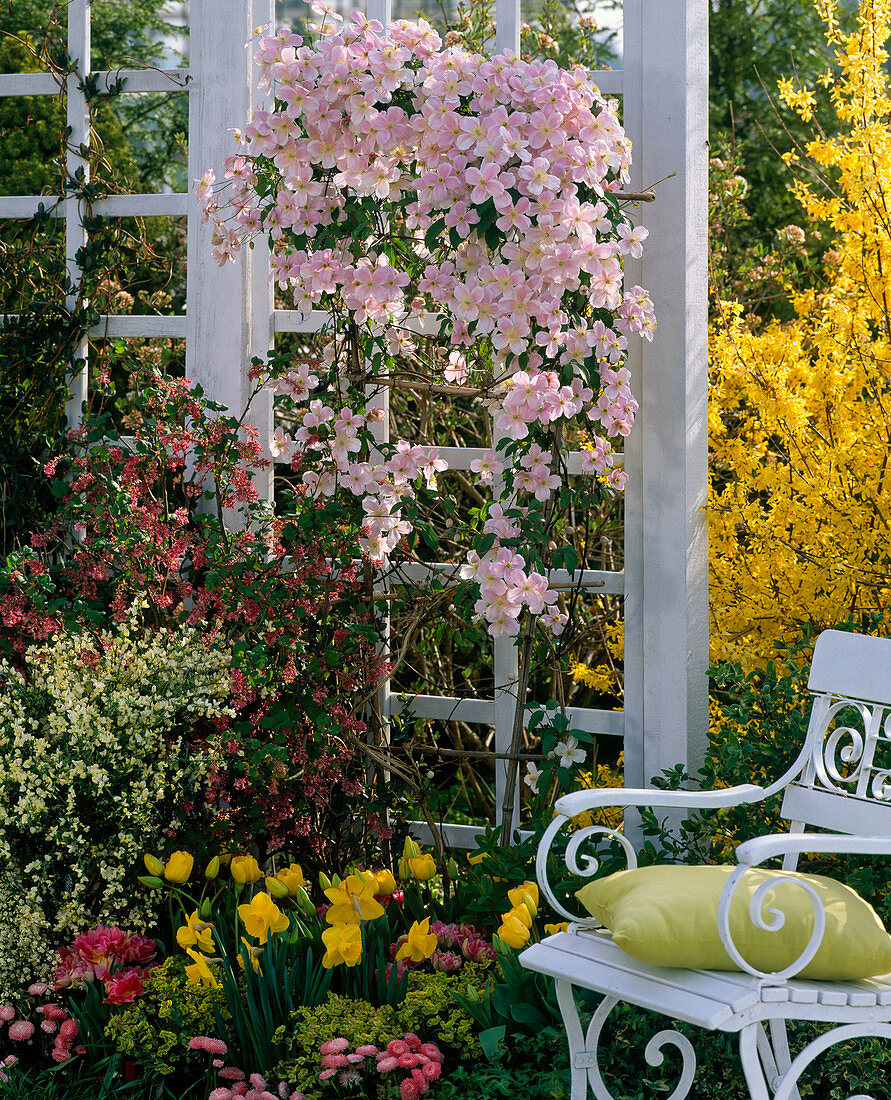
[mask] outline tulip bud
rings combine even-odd
[[[221,865],[219,856],[214,856],[207,865],[204,873],[206,878],[212,881],[216,879],[220,871]]]
[[[144,865],[151,876],[159,878],[164,874],[164,863],[153,855],[146,854],[143,858]]]
[[[164,885],[163,881],[158,876],[139,876],[138,881],[150,889],[161,889]]]
[[[322,872],[319,872],[318,877],[320,888],[324,891],[332,888],[332,882],[330,878]]]
[[[202,902],[199,908],[199,914],[202,919],[206,920],[210,917],[212,909],[211,908],[211,902],[209,898],[205,898]]]
[[[286,885],[278,879],[273,877],[265,877],[265,884],[269,894],[273,897],[281,899],[289,896],[289,892]]]
[[[190,853],[183,851],[174,851],[164,866],[163,871],[165,879],[175,884],[184,884],[190,876],[194,865],[194,858]]]
[[[403,848],[403,859],[415,858],[421,855],[421,849],[418,843],[410,836],[406,836]]]
[[[452,880],[459,878],[459,869],[457,863],[453,857],[451,857],[447,860],[446,867],[449,876]]]
[[[313,917],[317,917],[317,909],[305,889],[299,886],[294,895],[294,900],[298,907],[306,914]]]

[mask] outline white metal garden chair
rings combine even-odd
[[[824,934],[825,914],[816,890],[803,887],[814,929],[801,955],[779,971],[760,970],[745,960],[730,937],[730,899],[748,869],[774,857],[783,857],[782,872],[794,871],[800,853],[891,854],[891,640],[827,630],[817,639],[808,685],[814,697],[805,745],[794,765],[770,787],[747,785],[713,791],[587,790],[566,794],[556,802],[557,815],[538,846],[537,873],[540,888],[553,907],[571,922],[568,929],[527,948],[520,957],[523,966],[554,977],[569,1044],[573,1100],[585,1100],[588,1084],[597,1100],[616,1100],[604,1083],[598,1059],[598,1044],[608,1016],[618,1003],[626,1002],[705,1029],[739,1033],[742,1064],[752,1100],[799,1100],[798,1083],[803,1071],[830,1046],[861,1036],[891,1037],[891,974],[852,981],[806,980],[796,977],[815,956]],[[735,850],[738,862],[721,893],[716,920],[721,944],[739,967],[739,971],[679,969],[640,962],[623,951],[596,920],[570,912],[554,894],[549,878],[548,855],[557,834],[579,813],[607,806],[647,806],[670,809],[704,810],[756,802],[784,790],[781,815],[790,822],[790,832],[746,841]],[[599,825],[572,830],[564,860],[569,873],[590,880],[598,868],[597,856],[581,854],[582,847],[610,835],[624,847],[630,869],[636,866],[635,852],[626,837]],[[677,1046],[683,1058],[680,1080],[668,1100],[687,1097],[695,1076],[695,1056],[690,1041],[671,1027],[652,1037],[644,1053],[650,1065],[660,1065],[665,1044]],[[741,914],[765,935],[776,935],[785,918],[761,887]],[[786,1032],[787,1020],[835,1024],[793,1057]],[[573,995],[573,986],[605,994],[585,1034]],[[873,1100],[858,1094],[849,1100]]]

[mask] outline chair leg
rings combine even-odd
[[[557,998],[567,1033],[571,1079],[571,1100],[586,1100],[589,1085],[596,1100],[617,1100],[605,1085],[600,1070],[598,1052],[601,1033],[608,1017],[620,1000],[613,996],[604,996],[588,1026],[587,1033],[583,1033],[570,982],[564,979],[556,979]],[[695,1074],[696,1060],[692,1045],[686,1037],[671,1029],[665,1029],[653,1036],[647,1044],[644,1053],[647,1064],[656,1067],[664,1061],[663,1049],[667,1044],[676,1047],[682,1056],[681,1079],[666,1100],[685,1100],[692,1086]]]
[[[740,1057],[751,1100],[771,1100],[771,1093],[764,1075],[764,1064],[762,1056],[767,1039],[761,1023],[752,1023],[740,1031]]]

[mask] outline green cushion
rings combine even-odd
[[[733,866],[650,866],[621,872],[587,884],[575,894],[591,915],[613,933],[614,941],[630,956],[656,966],[720,970],[738,970],[720,943],[717,922],[718,902]],[[749,918],[749,904],[756,889],[769,878],[785,875],[811,884],[826,908],[826,931],[814,959],[796,976],[824,980],[851,980],[891,972],[891,939],[872,907],[847,886],[824,876],[751,868],[737,888],[729,915],[732,939],[745,960],[757,970],[772,973],[788,967],[803,951],[815,925],[810,895],[790,883],[780,883],[764,898],[762,913],[765,905],[782,910],[786,918],[782,930],[771,932],[754,927]]]

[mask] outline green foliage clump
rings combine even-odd
[[[206,1061],[206,1055],[188,1050],[188,1040],[199,1035],[214,1035],[216,1030],[216,1012],[226,1015],[223,996],[219,991],[203,985],[190,983],[185,974],[184,960],[177,955],[147,972],[144,981],[144,994],[110,1019],[105,1032],[120,1054],[138,1061],[143,1069],[153,1076],[166,1077],[189,1069],[200,1072]]]
[[[458,974],[433,973],[412,975],[412,986],[401,1004],[375,1007],[364,1001],[333,995],[323,1004],[314,1008],[302,1008],[291,1015],[291,1033],[283,1036],[287,1053],[275,1071],[278,1077],[297,1085],[309,1100],[323,1095],[319,1081],[319,1049],[324,1042],[336,1037],[345,1037],[353,1047],[370,1043],[382,1049],[390,1041],[401,1038],[408,1032],[416,1034],[425,1041],[435,1042],[444,1055],[444,1071],[447,1076],[450,1061],[459,1058],[475,1063],[482,1057],[482,1049],[473,1029],[473,1021],[453,996],[454,991],[471,987],[479,989],[486,983],[486,970],[467,963]]]

